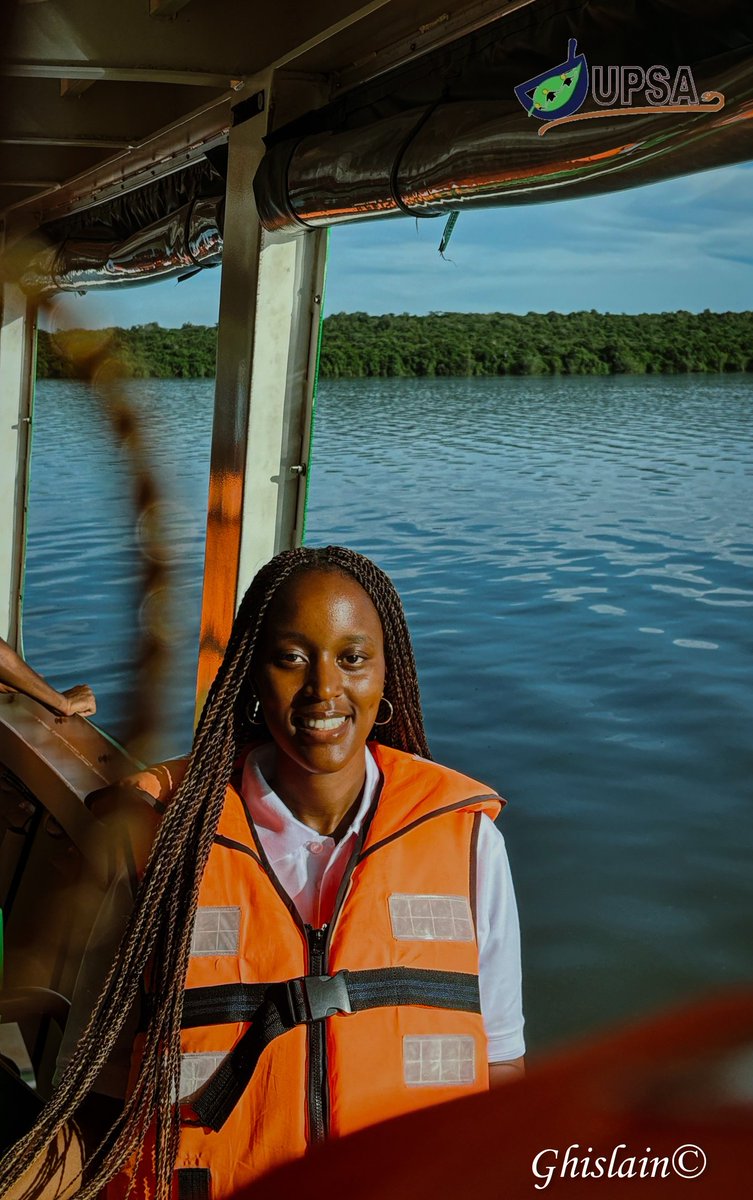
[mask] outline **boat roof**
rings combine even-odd
[[[10,226],[28,229],[108,199],[200,159],[206,150],[225,141],[239,90],[252,89],[270,68],[324,82],[331,96],[483,25],[508,10],[525,7],[531,0],[480,0],[448,6],[447,0],[324,0],[279,0],[274,4],[242,4],[235,0],[38,0],[19,0],[4,6],[2,21],[6,24],[0,86],[0,216]]]

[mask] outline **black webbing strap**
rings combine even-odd
[[[480,1013],[478,975],[394,967],[348,973],[348,992],[353,1012],[361,1011],[372,1008],[396,1005],[416,1005]]]
[[[252,1020],[264,1000],[268,985],[264,984],[233,984],[189,989],[184,993],[182,1028],[219,1024],[247,1022]]]
[[[341,972],[335,977],[301,977],[276,986],[288,989],[287,1004],[292,1008],[293,1024],[321,1018],[329,1013],[312,1016],[312,991],[315,987],[314,981],[327,981],[318,985],[336,1001],[339,997],[335,992],[336,984],[327,982],[330,978],[346,984],[350,1009],[332,1003],[332,1011],[362,1011],[369,1008],[403,1004],[417,1004],[466,1011],[479,1011],[478,977],[459,973],[398,968],[384,968],[357,972]],[[187,1028],[217,1024],[249,1022],[254,1019],[271,985],[263,984],[232,984],[188,989],[184,995],[182,1027]]]
[[[202,1125],[217,1131],[221,1129],[240,1099],[252,1076],[263,1050],[276,1038],[294,1027],[298,1022],[292,1018],[287,983],[278,983],[267,986],[264,1000],[255,1012],[252,1023],[212,1077],[192,1107]]]
[[[307,976],[268,985],[230,985],[213,988],[189,989],[185,995],[183,1024],[211,1024],[248,1019],[252,1023],[191,1106],[201,1124],[216,1131],[222,1128],[250,1081],[263,1050],[274,1040],[297,1025],[323,1019],[335,1013],[351,1013],[379,1007],[414,1005],[480,1013],[478,975],[395,967],[361,971],[341,971],[333,976]],[[263,1000],[257,1000],[259,990],[263,990]],[[195,1019],[200,1011],[202,1020]]]
[[[209,1168],[178,1168],[175,1173],[177,1178],[177,1200],[211,1200],[211,1172]]]
[[[187,989],[184,993],[182,1028],[251,1021],[262,1003],[269,985],[265,984],[231,984]],[[154,996],[147,994],[142,996],[139,1032],[145,1032],[154,1006]]]

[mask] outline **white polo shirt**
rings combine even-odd
[[[244,767],[241,789],[266,856],[281,885],[293,901],[303,921],[317,928],[330,921],[338,888],[379,783],[379,772],[372,754],[366,748],[366,779],[362,797],[352,823],[339,841],[317,832],[296,818],[269,785],[264,775],[271,776],[275,747],[271,743],[258,748],[248,756]],[[489,1062],[498,1062],[517,1058],[524,1053],[519,929],[514,893],[503,835],[486,815],[482,815],[477,846],[477,923],[481,1009],[487,1034]]]

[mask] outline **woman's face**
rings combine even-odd
[[[385,680],[385,662],[382,624],[371,599],[355,580],[338,572],[315,570],[295,575],[276,592],[263,623],[255,655],[254,682],[266,723],[279,751],[311,774],[332,774],[350,765],[362,752],[377,714]]]

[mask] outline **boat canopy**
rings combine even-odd
[[[518,204],[590,195],[653,182],[753,157],[753,9],[748,0],[645,0],[640,4],[614,0],[521,0],[508,4],[464,5],[464,23],[440,11],[418,28],[414,40],[384,51],[384,34],[372,43],[350,40],[348,50],[301,49],[295,68],[318,67],[319,92],[328,102],[300,107],[291,120],[276,112],[253,184],[259,216],[266,230],[286,233],[360,219],[403,214],[430,218],[472,206]],[[100,203],[44,221],[21,251],[20,281],[26,293],[45,296],[57,291],[137,283],[216,265],[222,257],[224,173],[222,133],[207,129],[200,159]],[[527,85],[567,78],[577,67],[581,97],[589,69],[596,102],[558,122],[555,87],[546,121],[537,120],[533,85],[528,111],[520,98]],[[234,126],[275,103],[274,84],[271,96],[261,87],[231,111]],[[361,36],[375,37],[374,25],[361,21]]]

